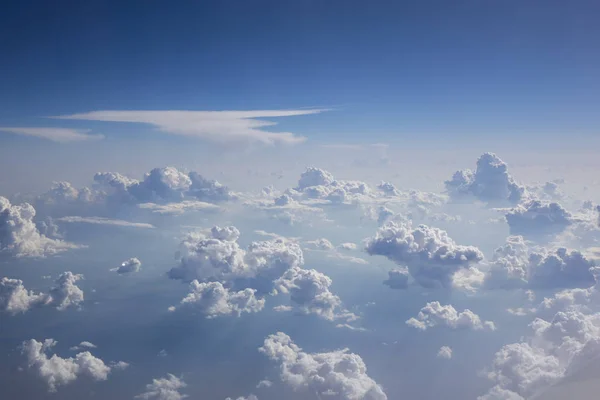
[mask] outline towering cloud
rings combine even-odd
[[[492,153],[484,153],[477,161],[476,169],[474,173],[469,169],[458,171],[453,175],[452,179],[445,182],[446,189],[452,198],[460,198],[466,196],[473,196],[479,200],[491,203],[501,202],[509,202],[515,204],[519,203],[524,196],[525,188],[517,183],[507,171],[507,164],[502,161],[499,157]]]
[[[349,353],[347,349],[323,353],[307,353],[297,346],[288,335],[279,332],[266,338],[263,346],[259,350],[272,360],[280,364],[281,380],[295,390],[301,390],[310,393],[315,393],[319,396],[333,396],[337,399],[344,400],[386,400],[387,396],[376,382],[367,375],[367,368],[361,357],[357,354]]]
[[[0,311],[6,312],[10,314],[14,314],[23,313],[35,306],[48,304],[52,299],[48,294],[36,293],[26,290],[21,280],[15,279],[10,279],[5,277],[0,280]]]
[[[464,268],[483,259],[483,255],[479,249],[473,246],[465,246],[456,244],[444,230],[423,225],[413,228],[411,223],[407,221],[397,223],[392,221],[379,228],[375,236],[366,241],[366,251],[371,255],[382,255],[402,266],[406,266],[412,277],[420,284],[425,287],[452,287],[452,277],[459,269]]]
[[[4,252],[9,253],[18,257],[42,257],[55,254],[77,247],[70,243],[59,240],[51,239],[40,233],[33,219],[37,213],[34,207],[27,203],[19,205],[12,205],[9,200],[4,197],[0,196],[0,252]]]

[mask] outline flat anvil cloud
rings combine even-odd
[[[199,137],[216,142],[227,142],[238,141],[261,142],[267,144],[295,144],[303,142],[307,139],[289,132],[272,132],[261,129],[266,127],[276,125],[276,122],[261,120],[256,118],[266,118],[308,115],[320,113],[328,110],[322,109],[305,109],[303,110],[266,110],[244,111],[185,111],[179,110],[145,111],[123,111],[111,110],[93,111],[85,113],[57,116],[52,118],[61,119],[118,122],[141,123],[153,125],[160,131],[170,134],[195,137]]]

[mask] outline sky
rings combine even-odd
[[[9,1],[0,14],[0,394],[1,399],[292,400],[347,400],[446,399],[455,400],[594,399],[600,384],[600,160],[597,155],[600,98],[598,1],[308,1],[92,1]]]

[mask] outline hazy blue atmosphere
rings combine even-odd
[[[0,16],[0,379],[0,399],[295,400],[453,400],[596,399],[600,382],[600,183],[599,172],[600,80],[600,3],[596,1],[197,1],[7,1]]]

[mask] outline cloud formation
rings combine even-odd
[[[281,332],[269,336],[265,339],[264,344],[259,350],[270,359],[279,363],[281,380],[295,390],[301,390],[311,393],[315,393],[319,396],[330,397],[341,400],[386,400],[387,397],[380,385],[367,375],[367,368],[361,357],[344,349],[331,352],[319,353],[307,353],[294,343],[290,337]]]
[[[18,257],[43,257],[56,254],[78,246],[61,240],[52,239],[40,233],[33,219],[37,213],[34,207],[27,203],[19,205],[12,205],[7,198],[0,196],[0,252],[4,252],[9,253]]]
[[[498,156],[493,153],[484,153],[477,161],[475,173],[468,169],[457,171],[450,180],[445,182],[446,190],[452,198],[459,199],[469,195],[482,201],[490,203],[507,202],[514,204],[519,203],[524,196],[525,192],[525,187],[518,184],[507,171],[507,165]]]
[[[201,283],[195,280],[190,283],[190,292],[186,297],[182,299],[179,308],[184,307],[194,309],[209,318],[213,318],[222,315],[230,315],[239,316],[243,313],[254,313],[263,309],[265,303],[264,299],[255,298],[256,289],[247,288],[237,292],[233,292],[226,288],[219,282],[205,282]],[[175,310],[174,306],[171,310]]]
[[[408,325],[421,330],[425,330],[439,325],[446,326],[453,329],[495,330],[495,324],[491,321],[482,321],[478,315],[467,309],[459,313],[452,305],[446,305],[442,306],[439,302],[435,301],[426,304],[420,311],[416,318],[411,318],[405,322]]]
[[[134,398],[148,400],[181,400],[189,396],[180,393],[180,390],[188,386],[182,379],[168,373],[166,377],[162,378],[153,379],[152,383],[146,385],[146,392],[139,394]]]
[[[46,305],[52,301],[52,299],[48,294],[38,293],[26,290],[21,280],[4,277],[0,280],[0,312],[6,312],[13,315],[26,312],[31,308],[37,306]]]
[[[574,222],[573,216],[558,203],[554,202],[545,202],[538,200],[530,200],[513,208],[506,213],[505,217],[510,229],[511,234],[516,235],[532,236],[559,233],[565,229]]]
[[[55,354],[48,358],[47,352],[56,345],[56,341],[52,339],[47,339],[41,342],[31,339],[22,343],[21,350],[26,358],[27,367],[35,372],[48,386],[49,392],[55,392],[58,387],[71,383],[81,376],[86,376],[96,381],[102,381],[107,379],[112,367],[107,365],[100,359],[95,357],[88,351],[78,353],[75,357],[65,358],[60,357]]]
[[[18,135],[30,136],[45,139],[56,142],[62,143],[100,140],[105,138],[104,136],[99,134],[88,134],[89,130],[61,128],[47,127],[0,127],[0,131]]]
[[[451,359],[453,354],[453,352],[451,348],[447,346],[442,346],[439,350],[437,354],[438,359],[439,358],[446,359]]]
[[[84,301],[84,292],[75,284],[78,280],[83,279],[83,275],[79,274],[74,274],[69,271],[60,274],[58,278],[55,281],[55,286],[51,288],[49,293],[52,298],[52,303],[55,304],[58,310],[64,310],[69,307],[77,307]]]
[[[416,282],[425,287],[452,287],[452,277],[459,269],[467,267],[482,260],[484,256],[477,247],[458,245],[450,238],[446,232],[440,229],[423,225],[413,228],[410,221],[395,222],[391,221],[378,229],[375,236],[367,239],[365,249],[369,255],[382,255],[402,266],[406,266]]]
[[[306,138],[287,132],[272,132],[262,129],[276,125],[276,123],[256,118],[289,117],[316,114],[326,111],[325,109],[306,109],[302,110],[266,110],[244,111],[181,111],[177,110],[167,111],[115,111],[107,110],[53,117],[61,119],[118,122],[141,123],[155,126],[159,132],[190,137],[197,137],[220,143],[243,142],[257,142],[270,145],[277,144],[295,144],[304,142]]]
[[[122,263],[119,267],[112,269],[111,270],[111,271],[115,271],[119,274],[125,274],[137,272],[141,269],[142,262],[139,259],[134,257],[127,260]]]

